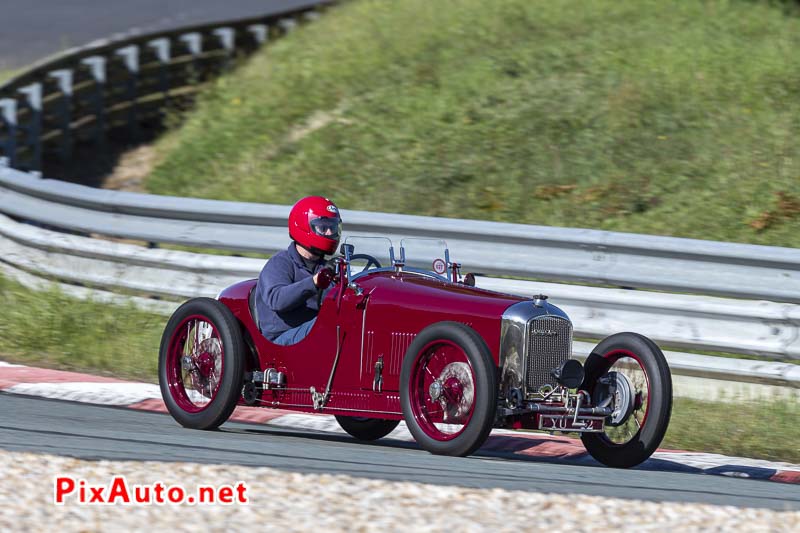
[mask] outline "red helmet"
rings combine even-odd
[[[310,196],[299,200],[292,208],[289,215],[289,233],[292,240],[314,253],[322,255],[329,255],[335,253],[341,234],[341,220],[338,209],[335,204],[326,198],[318,196]]]

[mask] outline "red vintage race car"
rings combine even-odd
[[[468,456],[483,444],[493,427],[579,433],[588,452],[599,461],[613,467],[634,467],[655,452],[666,431],[671,414],[672,386],[668,365],[660,349],[650,339],[635,333],[613,334],[599,343],[583,364],[572,358],[573,326],[566,314],[542,295],[526,298],[474,288],[474,275],[461,276],[443,241],[403,239],[397,255],[389,239],[349,238],[342,246],[341,257],[335,258],[335,284],[324,294],[317,320],[307,337],[290,347],[273,344],[260,334],[254,299],[256,280],[242,281],[222,291],[216,299],[196,298],[185,302],[170,318],[162,338],[159,359],[160,388],[168,410],[183,427],[212,430],[225,422],[238,404],[334,415],[342,428],[357,439],[372,440],[387,436],[403,419],[420,446],[434,454]]]

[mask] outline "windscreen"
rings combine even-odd
[[[400,241],[401,255],[404,260],[406,268],[415,268],[430,271],[442,276],[449,277],[448,263],[449,259],[449,254],[446,241],[440,239],[424,238],[405,238]]]
[[[345,240],[345,244],[349,244],[354,246],[353,254],[350,265],[350,271],[351,275],[357,274],[367,269],[371,270],[376,268],[391,267],[392,242],[390,239],[382,237],[372,237],[348,236]]]

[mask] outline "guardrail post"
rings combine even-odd
[[[69,69],[61,69],[49,72],[49,77],[56,79],[62,96],[58,112],[58,120],[60,124],[61,134],[61,141],[60,156],[63,161],[67,161],[72,156],[72,138],[71,131],[72,109],[73,83],[73,71]]]
[[[128,71],[128,76],[126,82],[126,99],[129,103],[128,112],[128,118],[129,140],[135,142],[140,139],[140,131],[138,119],[137,89],[137,85],[139,69],[139,49],[137,45],[132,45],[116,50],[115,54],[122,57],[125,65]]]
[[[231,60],[233,56],[233,52],[235,47],[235,32],[233,28],[229,27],[221,27],[213,30],[212,33],[217,36],[225,52],[226,56],[223,62],[223,69],[228,70],[232,64]]]
[[[31,117],[27,129],[27,139],[26,144],[32,147],[32,154],[30,164],[30,170],[40,170],[42,158],[41,125],[42,113],[42,84],[37,82],[21,88],[17,91],[26,96],[26,103],[31,111]]]
[[[284,18],[279,21],[279,26],[283,29],[284,33],[288,34],[297,27],[297,22],[292,18]]]
[[[92,106],[95,117],[95,143],[99,150],[105,148],[105,107],[104,103],[105,97],[106,70],[105,66],[106,62],[105,58],[101,56],[92,56],[83,59],[81,62],[89,67],[95,83],[95,90],[91,97]]]
[[[179,40],[185,44],[188,50],[193,57],[193,71],[194,83],[198,83],[201,79],[201,73],[198,62],[199,61],[199,57],[202,51],[202,37],[200,33],[192,32],[180,36]]]
[[[171,44],[169,38],[161,38],[152,40],[147,43],[149,47],[153,48],[160,65],[159,74],[159,85],[164,97],[165,101],[168,99],[169,93],[169,72],[168,68],[171,58]]]
[[[16,146],[17,124],[17,104],[15,99],[0,99],[0,120],[2,120],[6,134],[6,141],[2,144],[4,156],[9,167],[15,168],[16,162]]]
[[[265,24],[255,24],[247,26],[247,30],[251,33],[255,41],[259,46],[263,44],[268,40],[269,34],[269,26]]]

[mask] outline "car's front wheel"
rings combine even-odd
[[[496,413],[497,383],[497,371],[490,351],[483,339],[472,328],[457,322],[440,322],[427,327],[416,336],[406,352],[400,376],[400,400],[406,424],[420,446],[434,454],[468,456],[483,444],[491,431]]]
[[[647,337],[633,333],[619,333],[606,338],[595,348],[586,360],[583,388],[589,392],[595,405],[610,405],[614,411],[606,418],[604,433],[583,433],[581,437],[585,448],[595,459],[608,466],[622,468],[634,467],[649,458],[662,441],[669,423],[672,404],[672,385],[670,371],[664,355],[655,343]]]
[[[214,429],[226,421],[232,413],[241,394],[243,375],[244,344],[237,321],[228,308],[216,300],[208,298],[196,298],[186,302],[177,309],[168,322],[162,337],[159,358],[159,379],[162,396],[168,410],[175,420],[185,427],[196,429]]]

